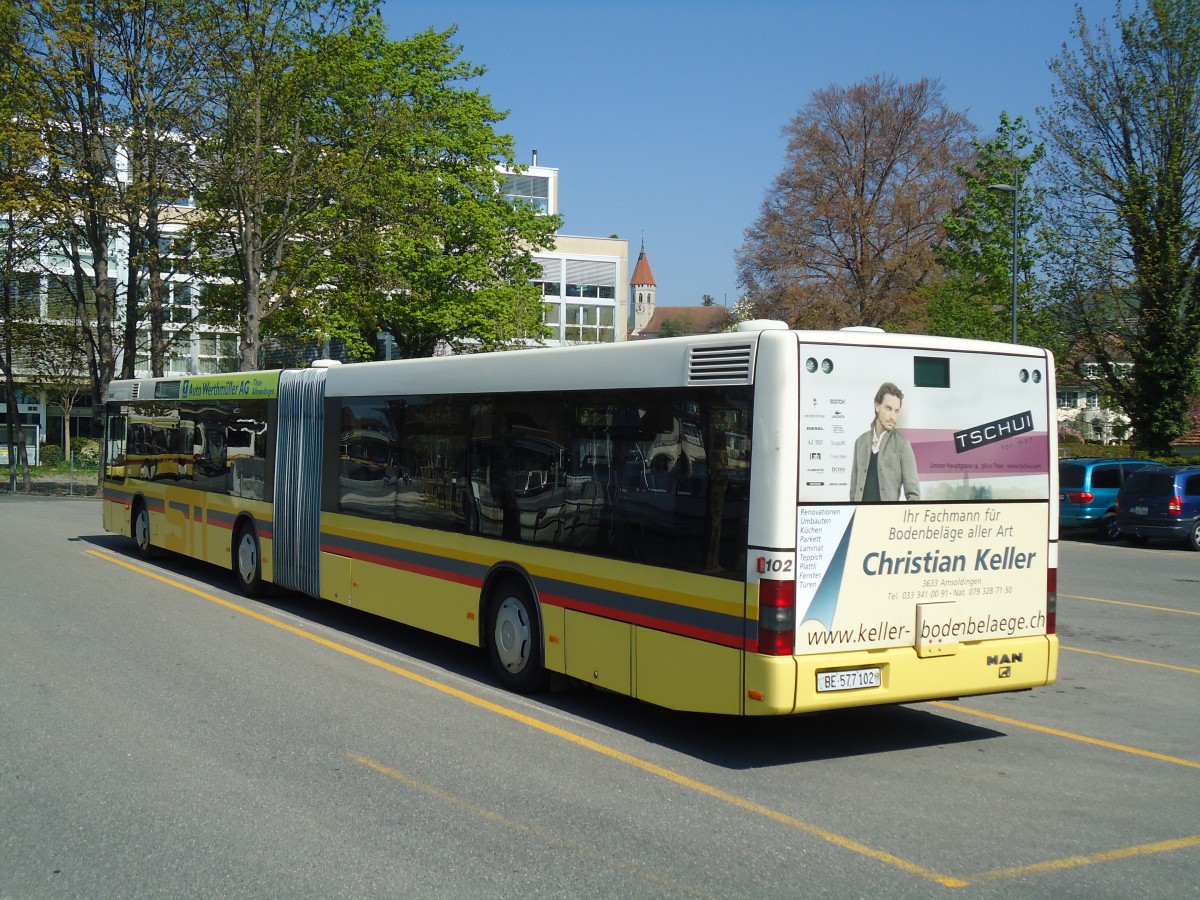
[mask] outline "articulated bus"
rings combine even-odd
[[[545,688],[553,675],[674,709],[737,715],[775,715],[1030,689],[1056,678],[1057,464],[1053,356],[1029,347],[852,329],[813,333],[759,321],[735,332],[623,343],[209,376],[114,381],[108,388],[104,528],[131,536],[144,556],[164,549],[230,568],[245,593],[256,596],[268,583],[359,609],[484,649],[501,685],[523,693]],[[190,423],[193,454],[187,464],[148,466],[134,437],[145,423]]]

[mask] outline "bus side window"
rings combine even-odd
[[[105,479],[123,481],[125,477],[127,420],[123,414],[111,413],[106,418],[105,471]]]

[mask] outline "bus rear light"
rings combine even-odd
[[[781,656],[792,655],[794,651],[796,615],[795,592],[795,581],[762,580],[759,584],[759,607],[758,650],[760,654]]]
[[[1047,569],[1047,619],[1046,624],[1047,634],[1056,634],[1057,598],[1057,569],[1052,567]]]

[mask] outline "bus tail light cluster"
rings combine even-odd
[[[759,581],[758,653],[766,655],[788,656],[793,654],[795,645],[796,605],[795,580],[764,580]]]
[[[1057,569],[1051,566],[1047,571],[1047,634],[1056,634],[1057,599]]]

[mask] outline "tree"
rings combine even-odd
[[[512,141],[491,127],[501,119],[486,96],[461,86],[482,71],[460,60],[450,32],[427,31],[400,42],[388,40],[380,17],[365,0],[267,2],[252,0],[229,17],[225,3],[213,3],[208,38],[214,116],[195,130],[204,181],[203,212],[192,232],[232,283],[241,324],[241,368],[257,368],[264,339],[275,333],[303,333],[344,343],[353,355],[368,356],[378,331],[390,332],[404,356],[432,355],[442,341],[467,349],[490,349],[542,334],[540,294],[530,281],[540,274],[529,253],[547,245],[558,220],[509,202],[500,194],[497,164],[512,164]]]
[[[139,326],[147,326],[150,374],[161,377],[170,340],[187,339],[186,329],[168,337],[163,328],[167,315],[167,279],[179,271],[187,255],[178,251],[185,245],[170,238],[184,226],[186,209],[176,204],[191,193],[191,146],[185,139],[198,111],[197,42],[190,38],[202,23],[193,4],[185,0],[118,0],[105,9],[101,22],[112,60],[108,82],[114,108],[110,118],[114,136],[120,136],[125,162],[123,177],[116,180],[119,195],[118,214],[127,239],[122,377],[133,378],[139,345]]]
[[[0,338],[3,342],[3,355],[0,361],[5,377],[6,426],[5,440],[8,451],[10,490],[15,490],[17,467],[22,468],[25,490],[31,486],[24,430],[20,416],[14,412],[18,408],[14,366],[14,355],[21,322],[36,316],[37,284],[30,272],[37,260],[37,248],[27,221],[31,211],[43,204],[40,181],[32,175],[43,150],[39,126],[44,117],[39,111],[39,97],[26,52],[27,30],[15,4],[1,4],[0,9],[0,159],[4,160],[0,172],[0,227],[3,231],[3,264],[0,281],[3,294],[0,300]]]
[[[660,325],[658,333],[658,338],[666,338],[680,336],[686,333],[686,327],[682,322],[672,319],[664,319]]]
[[[966,191],[956,209],[942,221],[946,236],[932,248],[945,276],[923,290],[930,302],[924,312],[926,329],[932,334],[999,341],[1011,341],[1013,207],[1012,194],[991,189],[995,184],[1017,186],[1018,336],[1019,342],[1051,347],[1059,343],[1053,317],[1036,274],[1041,253],[1040,242],[1024,237],[1031,232],[1039,234],[1044,190],[1036,185],[1032,173],[1044,154],[1044,146],[1035,144],[1022,117],[1013,119],[1003,112],[996,133],[987,140],[972,139],[973,157],[971,164],[958,170]]]
[[[22,328],[22,347],[26,355],[29,371],[28,383],[40,393],[47,403],[57,403],[64,413],[64,439],[66,458],[71,459],[71,418],[73,409],[90,393],[86,375],[87,360],[79,323],[29,322]]]
[[[317,330],[350,339],[356,334],[372,339],[378,331],[389,333],[402,357],[430,356],[444,343],[461,352],[522,345],[543,335],[541,293],[531,282],[542,275],[530,252],[549,246],[560,219],[540,214],[531,206],[511,202],[501,194],[497,165],[516,172],[511,137],[494,130],[503,116],[469,83],[483,71],[458,57],[462,48],[452,43],[453,32],[425,31],[399,42],[385,40],[380,30],[366,29],[322,53],[325,60],[342,60],[328,76],[333,102],[331,131],[353,137],[337,151],[348,169],[362,173],[341,192],[332,211],[337,239],[313,265],[321,274],[322,294],[307,296],[310,322],[318,312],[324,317]]]
[[[108,92],[112,56],[105,36],[106,4],[74,0],[33,0],[24,6],[30,35],[22,60],[35,81],[44,117],[36,122],[44,140],[43,195],[49,202],[33,211],[46,250],[66,262],[62,269],[55,263],[49,270],[52,293],[62,298],[61,308],[48,310],[51,317],[78,320],[86,348],[93,405],[100,404],[116,370],[116,347],[113,330],[116,317],[116,279],[111,273],[118,204],[116,169],[117,147]]]
[[[931,247],[941,236],[941,222],[962,195],[957,167],[967,164],[967,139],[973,128],[964,116],[945,107],[939,82],[927,79],[903,85],[891,77],[875,76],[848,88],[833,86],[818,91],[785,129],[789,141],[784,169],[768,192],[758,219],[748,230],[738,255],[739,281],[757,316],[782,319],[803,327],[881,326],[898,322],[919,302],[918,289],[939,272]]]
[[[307,286],[306,271],[294,250],[307,249],[309,258],[324,251],[329,240],[327,209],[337,195],[338,158],[330,149],[337,137],[319,129],[320,106],[328,95],[319,79],[321,54],[305,51],[340,26],[344,17],[364,11],[355,0],[334,0],[326,5],[316,0],[248,0],[235,6],[214,0],[200,4],[202,26],[195,35],[207,95],[191,133],[197,145],[203,212],[193,224],[192,235],[203,255],[216,266],[209,274],[229,276],[236,287],[242,330],[239,350],[242,371],[259,367],[263,323],[283,306],[291,291]]]
[[[1064,325],[1076,332],[1100,366],[1111,393],[1131,419],[1136,443],[1149,453],[1169,453],[1169,442],[1186,430],[1188,403],[1197,390],[1197,353],[1200,348],[1200,42],[1200,0],[1144,0],[1128,17],[1115,19],[1116,41],[1104,26],[1092,30],[1080,9],[1073,32],[1079,46],[1065,50],[1050,66],[1056,77],[1053,105],[1043,122],[1053,152],[1051,163],[1056,189],[1052,213],[1057,242],[1050,266],[1070,318]],[[1126,377],[1116,362],[1133,360],[1132,377]]]

